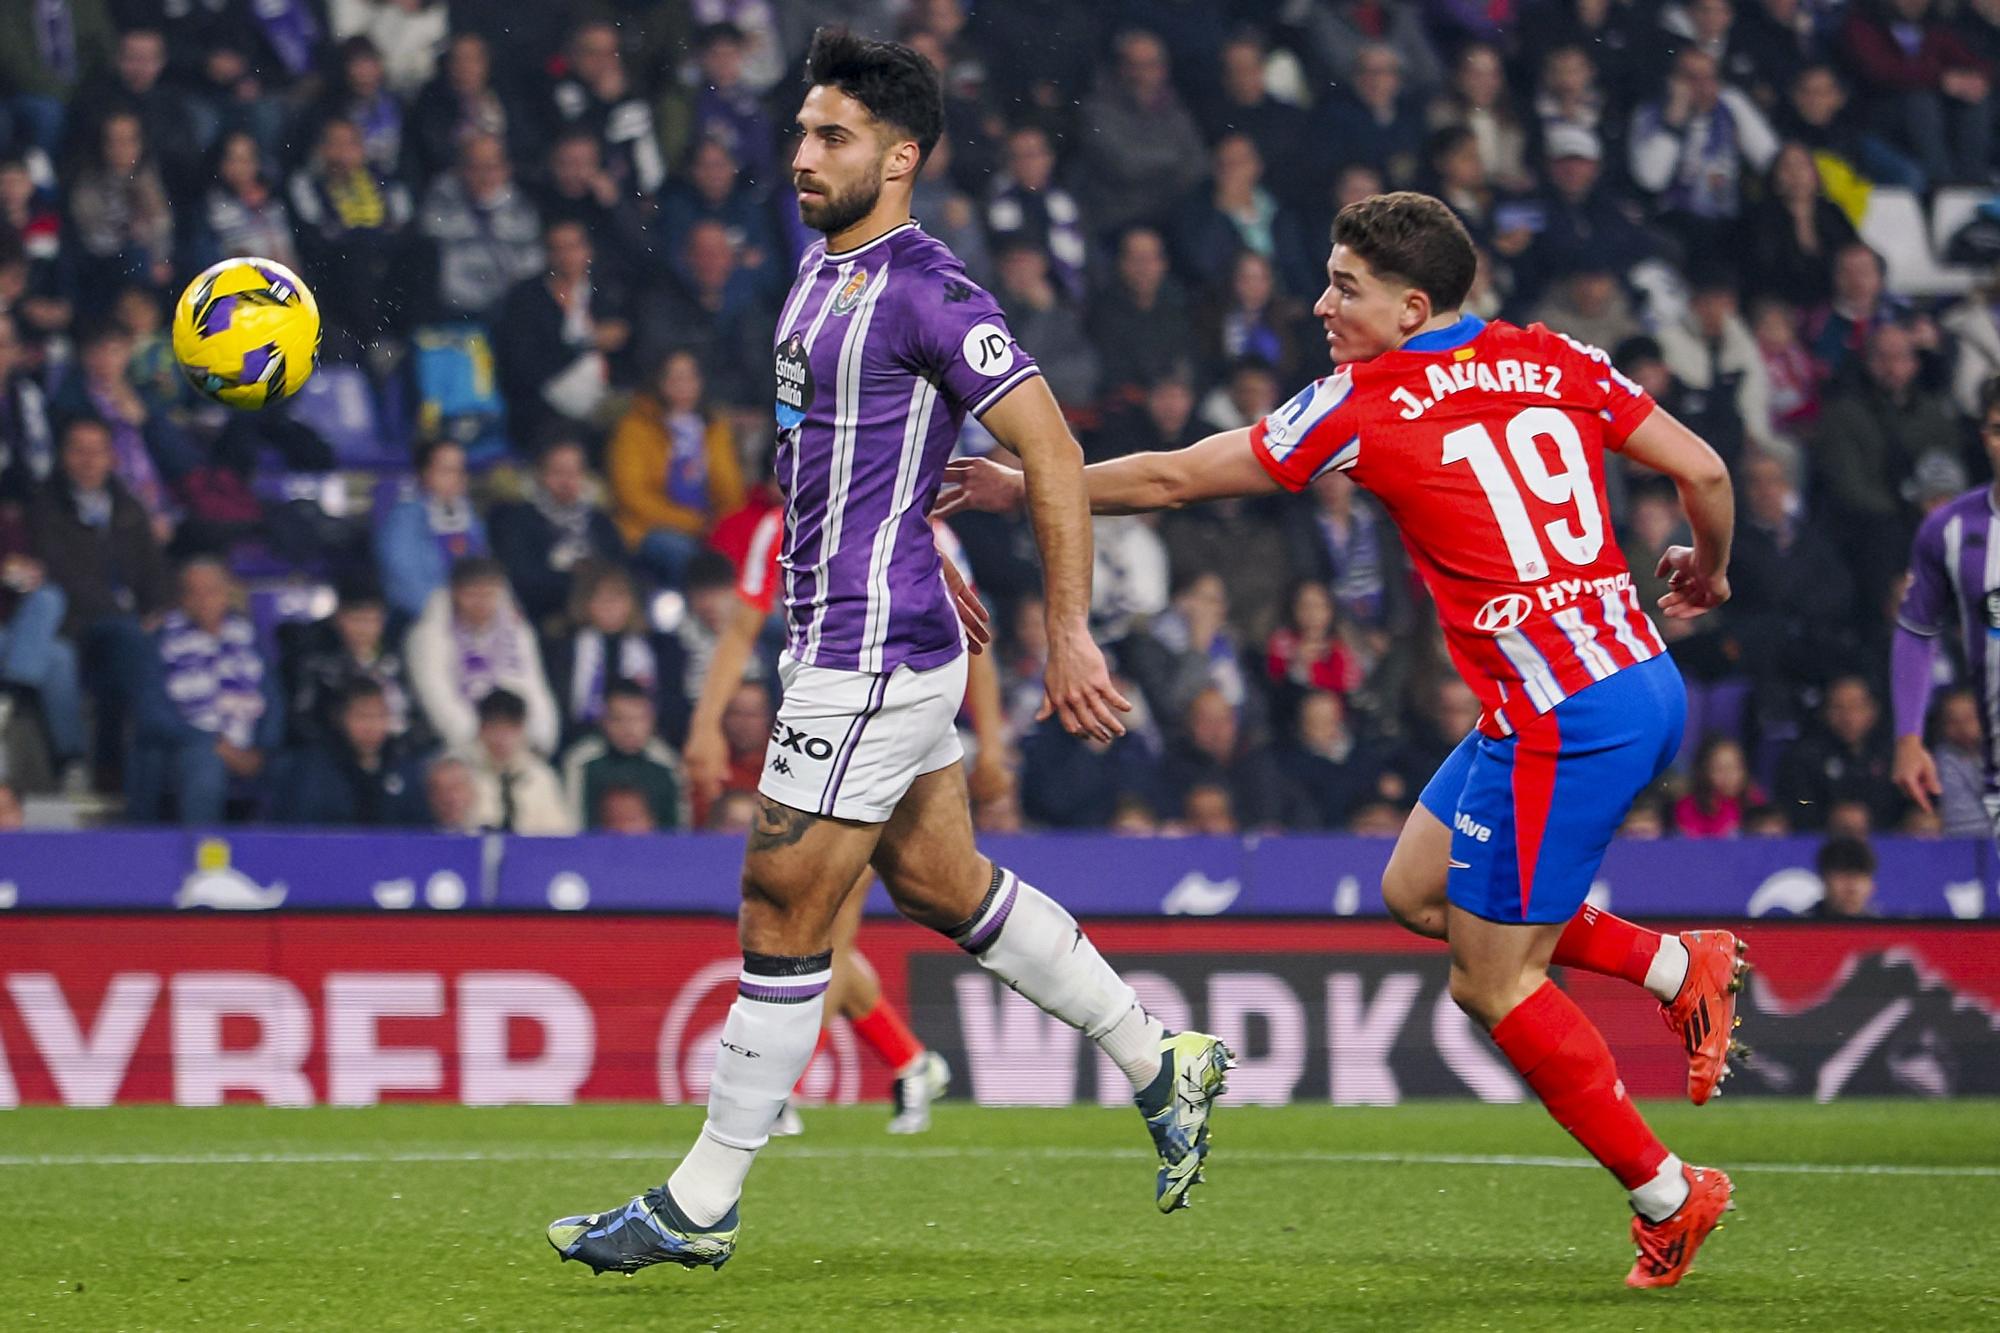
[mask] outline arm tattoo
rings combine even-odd
[[[759,805],[749,837],[748,851],[752,853],[788,847],[797,844],[817,820],[817,816],[779,803],[760,796]]]

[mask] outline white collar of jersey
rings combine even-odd
[[[901,224],[862,244],[851,249],[835,253],[829,249],[823,256],[823,260],[830,262],[844,262],[877,246],[903,231],[919,227],[918,223],[913,219]]]

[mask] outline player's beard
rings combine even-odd
[[[807,226],[831,236],[847,229],[868,215],[878,202],[881,191],[881,180],[878,172],[871,172],[846,192],[835,193],[830,190],[815,201],[809,201],[802,197],[799,203],[801,218]]]

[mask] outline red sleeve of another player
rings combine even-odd
[[[1318,380],[1249,428],[1252,451],[1270,475],[1289,491],[1300,491],[1327,470],[1350,470],[1359,456],[1360,443],[1353,404],[1352,375],[1345,369]]]
[[[766,615],[773,611],[780,581],[779,553],[784,519],[783,509],[772,509],[759,523],[753,534],[738,576],[737,593],[742,600]]]

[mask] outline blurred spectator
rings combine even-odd
[[[450,587],[433,593],[423,614],[409,632],[406,647],[415,694],[432,728],[447,746],[465,746],[478,732],[476,705],[496,690],[505,690],[523,705],[529,743],[539,754],[553,753],[559,739],[560,717],[545,676],[536,637],[517,609],[497,561],[471,557],[452,566]]]
[[[1176,571],[1211,570],[1222,576],[1231,621],[1248,640],[1261,642],[1280,614],[1288,580],[1285,558],[1286,543],[1280,516],[1287,504],[1280,498],[1233,500],[1163,514],[1160,529]]]
[[[528,836],[567,836],[579,831],[557,776],[530,741],[530,705],[510,690],[498,687],[480,698],[476,710],[476,735],[458,751],[470,771],[474,793],[474,818],[480,828]]]
[[[1752,305],[1751,327],[1769,384],[1773,434],[1778,438],[1794,442],[1817,420],[1823,372],[1799,337],[1797,312],[1789,305],[1774,298],[1765,298]]]
[[[746,179],[763,189],[775,187],[783,174],[777,157],[775,128],[764,109],[758,92],[745,77],[746,38],[742,29],[727,21],[708,24],[696,34],[696,73],[693,96],[685,115],[685,143],[712,137],[727,146]]]
[[[1510,257],[1523,251],[1532,240],[1532,231],[1523,220],[1510,215],[1508,230],[1503,234],[1496,229],[1500,219],[1495,211],[1502,200],[1488,178],[1473,133],[1463,126],[1448,126],[1429,134],[1425,146],[1425,167],[1420,187],[1446,202],[1458,216],[1480,251]]]
[[[1829,823],[1832,808],[1841,802],[1857,802],[1871,825],[1893,824],[1903,801],[1890,779],[1890,746],[1881,726],[1881,710],[1866,681],[1854,675],[1835,679],[1827,689],[1820,730],[1805,736],[1785,754],[1776,780],[1775,802],[1797,829],[1813,829]]]
[[[470,765],[462,758],[447,754],[436,758],[425,768],[425,798],[431,824],[438,832],[468,834],[480,832],[477,805],[478,795]]]
[[[1631,804],[1615,835],[1622,840],[1643,841],[1655,841],[1664,837],[1668,831],[1664,801],[1655,793],[1643,793]]]
[[[589,561],[578,567],[568,607],[565,632],[547,641],[544,657],[551,686],[561,714],[565,744],[603,721],[613,687],[623,682],[643,689],[662,717],[681,723],[687,706],[680,699],[685,659],[676,639],[650,631],[630,575],[621,565]]]
[[[783,263],[772,263],[777,243],[770,224],[764,194],[742,178],[738,165],[728,146],[715,138],[698,139],[689,151],[685,171],[669,181],[661,194],[658,215],[653,224],[661,255],[685,256],[690,233],[697,222],[714,221],[723,225],[740,270],[759,283],[768,285],[782,271]]]
[[[679,586],[689,563],[718,519],[736,509],[744,500],[744,484],[733,433],[726,418],[706,410],[702,368],[692,351],[674,351],[662,358],[650,383],[639,393],[611,436],[607,457],[614,518],[629,550],[667,587]]]
[[[1458,127],[1471,132],[1485,176],[1501,189],[1519,192],[1533,183],[1526,166],[1527,137],[1509,97],[1500,53],[1493,45],[1474,41],[1460,48],[1454,62],[1449,90],[1431,104],[1428,119],[1432,128]]]
[[[1235,813],[1235,805],[1230,788],[1219,782],[1199,782],[1187,788],[1181,802],[1181,832],[1194,836],[1235,838],[1241,831]]]
[[[1556,281],[1530,317],[1532,321],[1542,323],[1587,345],[1612,348],[1643,331],[1625,291],[1615,275],[1601,268],[1581,268]]]
[[[1697,751],[1693,767],[1692,789],[1674,805],[1674,828],[1683,837],[1707,839],[1733,837],[1739,834],[1745,809],[1765,803],[1763,794],[1752,781],[1743,748],[1734,737],[1712,734],[1703,739]]]
[[[535,198],[546,230],[560,223],[580,224],[588,233],[598,268],[623,280],[634,279],[641,255],[652,253],[642,200],[622,192],[604,165],[600,140],[587,130],[572,128],[559,135],[548,152],[545,173]]]
[[[1266,671],[1272,683],[1304,691],[1322,691],[1344,696],[1360,684],[1359,664],[1341,640],[1334,603],[1325,583],[1309,578],[1295,581],[1287,599],[1283,622],[1268,638],[1266,648]]]
[[[0,715],[9,710],[11,691],[29,690],[37,704],[47,740],[51,767],[59,776],[83,756],[86,742],[76,648],[61,635],[67,604],[61,589],[48,580],[46,567],[33,554],[28,526],[18,507],[0,500]],[[4,716],[0,716],[0,734],[5,732]]]
[[[331,85],[321,107],[321,117],[349,121],[362,133],[366,161],[371,169],[383,176],[394,175],[405,158],[405,116],[403,104],[387,86],[387,74],[381,50],[367,36],[356,36],[339,43]]]
[[[522,137],[522,130],[492,81],[490,49],[486,40],[475,32],[463,31],[453,34],[442,60],[440,72],[425,86],[412,107],[408,132],[413,141],[413,159],[419,182],[427,182],[448,170],[460,157],[462,145],[473,138],[492,137],[505,143]]]
[[[745,680],[732,695],[722,713],[721,728],[728,750],[727,766],[722,791],[712,802],[704,802],[699,793],[693,793],[694,822],[704,828],[717,828],[712,816],[714,809],[727,803],[732,794],[754,796],[761,777],[774,717],[772,698],[768,688],[760,682]]]
[[[985,212],[985,223],[994,239],[996,253],[1015,242],[1035,248],[1045,254],[1050,275],[1072,301],[1082,300],[1086,293],[1087,236],[1082,211],[1073,194],[1054,181],[1056,158],[1045,129],[1031,124],[1015,127],[1006,138],[1006,171],[994,178]],[[1040,346],[1023,338],[1024,346]]]
[[[591,827],[598,832],[619,835],[643,835],[657,832],[659,827],[644,792],[634,787],[614,785],[604,788],[592,816]]]
[[[1301,697],[1290,745],[1280,752],[1278,762],[1303,812],[1308,815],[1304,827],[1342,831],[1359,805],[1382,797],[1380,786],[1388,770],[1382,749],[1360,742],[1349,728],[1346,708],[1337,694],[1314,689]]]
[[[954,149],[949,136],[941,138],[921,167],[911,198],[912,215],[920,219],[928,232],[942,242],[957,256],[974,282],[989,284],[992,280],[992,262],[987,246],[987,234],[972,196],[958,187],[954,167]]]
[[[998,244],[995,296],[1007,314],[1009,325],[1019,344],[1032,350],[1057,401],[1071,410],[1091,405],[1098,397],[1099,357],[1085,330],[1077,305],[1052,279],[1048,252],[1018,236]]]
[[[1625,281],[1634,267],[1655,254],[1658,248],[1650,233],[1636,220],[1635,211],[1602,181],[1601,143],[1597,136],[1571,125],[1550,129],[1545,140],[1548,182],[1537,199],[1522,207],[1534,235],[1526,250],[1513,261],[1516,300],[1533,301],[1552,283],[1572,273],[1585,270],[1609,271]]]
[[[1422,160],[1426,132],[1420,95],[1406,87],[1404,58],[1395,47],[1374,42],[1363,46],[1355,56],[1354,71],[1319,107],[1315,130],[1325,148],[1321,167],[1358,160],[1376,168],[1391,189],[1410,188],[1416,183]]]
[[[1880,325],[1905,317],[1908,306],[1885,292],[1886,265],[1881,255],[1857,239],[1835,251],[1832,273],[1832,292],[1827,305],[1809,313],[1804,328],[1808,346],[1830,380],[1847,372],[1851,363],[1859,361],[1873,331]]]
[[[1938,321],[1942,332],[1949,335],[1953,356],[1950,380],[1953,404],[1962,415],[1976,419],[1981,418],[1981,390],[2000,370],[2000,272],[1996,272],[1948,309]]]
[[[1823,832],[1830,838],[1850,838],[1866,841],[1873,833],[1876,821],[1871,807],[1865,800],[1849,797],[1833,801],[1827,808]]]
[[[1748,286],[1756,293],[1776,296],[1800,308],[1819,306],[1831,299],[1834,256],[1858,238],[1846,215],[1826,197],[1810,149],[1795,140],[1780,149],[1769,174],[1766,198],[1751,212],[1746,240]]]
[[[411,686],[406,661],[400,647],[388,638],[388,613],[379,587],[371,578],[352,578],[341,584],[332,616],[298,630],[289,677],[292,694],[286,731],[294,743],[320,742],[336,734],[340,702],[364,684],[380,694],[390,737],[421,740],[426,730],[413,714]]]
[[[1114,393],[1154,381],[1178,366],[1194,336],[1186,296],[1177,281],[1170,276],[1165,245],[1158,231],[1142,226],[1128,229],[1118,242],[1115,278],[1111,286],[1094,300],[1087,326],[1098,350],[1106,393]]]
[[[53,155],[61,142],[66,105],[78,83],[111,60],[114,30],[107,0],[38,0],[31,4],[11,4],[0,8],[0,90],[0,142],[22,139]]]
[[[606,510],[594,499],[583,446],[573,438],[558,436],[544,446],[537,460],[535,475],[525,499],[494,505],[487,522],[494,556],[501,562],[526,615],[538,625],[563,612],[570,600],[574,577],[581,563],[590,560],[613,562],[623,559],[624,548],[617,529]]]
[[[56,444],[47,395],[29,364],[18,322],[9,314],[0,311],[0,504],[25,505],[56,470]]]
[[[1020,798],[1023,814],[1038,826],[1050,828],[1091,829],[1107,827],[1130,804],[1147,807],[1158,792],[1157,767],[1159,758],[1142,737],[1131,733],[1106,742],[1071,735],[1058,726],[1040,726],[1029,732],[1021,745],[1022,761]]]
[[[1800,71],[1819,58],[1823,40],[1818,25],[1820,7],[1803,0],[1745,0],[1736,13],[1729,44],[1733,56],[1747,63],[1747,73],[1735,69],[1730,77],[1743,84],[1760,106],[1768,110],[1777,106]]]
[[[231,796],[246,797],[283,739],[283,710],[276,694],[276,680],[257,646],[255,630],[248,618],[232,606],[238,591],[224,564],[201,557],[186,564],[180,573],[180,603],[163,619],[139,678],[133,745],[127,767],[127,817],[140,822],[162,822],[171,806],[182,825],[220,825]]]
[[[64,218],[55,207],[52,194],[39,188],[29,163],[21,157],[0,155],[0,309],[19,321],[19,334],[37,349],[45,339],[59,335],[71,324],[72,306],[68,297]]]
[[[256,138],[240,130],[224,135],[213,154],[215,183],[206,194],[203,219],[211,254],[217,259],[244,254],[268,258],[295,269],[299,264],[291,218],[285,203],[266,176]]]
[[[461,139],[455,171],[436,178],[422,202],[419,231],[437,247],[437,306],[445,317],[483,319],[494,311],[513,284],[534,277],[544,269],[539,220],[531,203],[516,189],[503,143],[494,134],[481,132]]]
[[[156,156],[170,198],[190,201],[198,195],[201,175],[201,154],[195,122],[183,90],[164,77],[167,71],[167,49],[164,34],[155,27],[128,27],[119,33],[113,63],[79,88],[65,136],[72,145],[86,145],[101,137],[101,117],[121,109],[139,116],[144,140]]]
[[[291,756],[275,789],[270,816],[274,822],[310,826],[347,827],[419,826],[427,822],[420,768],[399,742],[394,729],[391,708],[381,686],[368,679],[356,679],[336,701],[334,730]]]
[[[1202,177],[1208,152],[1195,123],[1173,87],[1167,48],[1154,33],[1133,28],[1120,34],[1113,44],[1114,61],[1081,106],[1079,180],[1083,186],[1085,217],[1098,233],[1114,233],[1138,223],[1164,222],[1175,205]]]
[[[1170,808],[1183,808],[1196,787],[1213,786],[1227,791],[1235,817],[1248,829],[1266,829],[1297,822],[1293,799],[1280,768],[1267,750],[1251,748],[1239,724],[1236,710],[1221,690],[1211,686],[1200,690],[1185,707],[1181,739],[1169,748],[1162,777]]]
[[[1782,812],[1770,805],[1750,806],[1743,814],[1740,832],[1742,837],[1771,838],[1789,837],[1792,831],[1789,823]]]
[[[548,272],[515,285],[500,306],[493,333],[495,359],[512,431],[527,438],[594,419],[605,404],[632,330],[619,282],[608,282],[593,264],[594,253],[589,233],[580,222],[551,223],[544,235]]]
[[[1823,896],[1810,912],[1813,917],[1829,920],[1867,919],[1876,915],[1873,904],[1877,859],[1873,850],[1863,838],[1835,837],[1825,842],[1816,853],[1815,867],[1823,885]]]
[[[701,825],[705,831],[742,837],[750,832],[758,810],[760,799],[752,789],[724,790],[713,803]]]
[[[1346,831],[1350,836],[1387,839],[1399,836],[1409,815],[1409,807],[1404,803],[1378,800],[1364,803],[1350,816]]]
[[[1271,259],[1251,251],[1237,251],[1228,262],[1226,281],[1195,317],[1204,370],[1211,375],[1249,358],[1269,364],[1288,391],[1298,379],[1315,376],[1328,368],[1323,358],[1324,337],[1303,301],[1281,292]]]
[[[1787,102],[1779,113],[1779,127],[1785,138],[1801,142],[1813,152],[1830,196],[1853,218],[1864,201],[1869,182],[1920,190],[1925,186],[1923,171],[1917,161],[1892,147],[1885,139],[1864,129],[1859,111],[1850,104],[1848,90],[1839,72],[1827,63],[1812,63],[1799,70],[1791,82]]]
[[[1388,0],[1334,0],[1330,3],[1313,6],[1305,21],[1312,52],[1335,85],[1351,86],[1363,76],[1362,65],[1370,50],[1384,44],[1394,52],[1414,92],[1427,96],[1444,82],[1444,71],[1416,8]]]
[[[653,364],[667,352],[684,349],[694,353],[705,383],[722,403],[746,407],[759,402],[768,411],[768,373],[760,377],[752,370],[770,360],[770,337],[774,316],[760,292],[757,277],[740,266],[726,226],[712,219],[699,221],[690,228],[684,251],[673,259],[682,278],[650,293],[639,309],[638,359],[641,365]]]
[[[431,595],[444,586],[455,561],[490,554],[485,524],[469,501],[465,450],[450,440],[434,440],[418,446],[415,477],[404,485],[395,502],[377,517],[374,538],[376,564],[390,609],[404,618],[422,614]]]
[[[1663,99],[1640,106],[1632,122],[1629,168],[1636,184],[1655,198],[1663,222],[1675,232],[1691,255],[1729,253],[1743,210],[1744,175],[1767,171],[1780,146],[1768,121],[1741,89],[1724,84],[1714,55],[1690,46],[1676,56]]]
[[[1142,639],[1131,647],[1128,666],[1156,710],[1172,715],[1181,715],[1200,691],[1215,686],[1232,707],[1243,708],[1250,700],[1239,646],[1229,627],[1229,599],[1223,579],[1216,573],[1206,572],[1187,577],[1176,590],[1169,610],[1155,619]]]
[[[341,43],[355,37],[367,37],[384,62],[386,85],[397,96],[406,100],[415,96],[433,75],[450,26],[446,0],[328,0],[327,7],[331,36]]]
[[[187,473],[191,460],[186,439],[166,414],[151,410],[138,394],[130,374],[133,346],[132,338],[115,324],[106,324],[85,334],[80,341],[77,360],[55,395],[54,410],[59,421],[88,416],[102,422],[111,434],[115,474],[147,513],[156,538],[163,546],[172,540],[182,512],[169,484]]]
[[[1247,251],[1266,259],[1280,278],[1283,288],[1293,293],[1315,290],[1321,257],[1308,252],[1300,225],[1264,184],[1264,163],[1257,147],[1247,135],[1231,133],[1219,140],[1211,153],[1212,172],[1208,187],[1193,194],[1178,211],[1176,231],[1179,268],[1205,286],[1219,286],[1237,254]]]
[[[344,329],[364,345],[401,323],[391,283],[393,268],[406,249],[405,234],[413,215],[410,193],[400,181],[376,174],[367,164],[360,129],[350,121],[331,119],[322,124],[314,154],[291,176],[287,193],[298,236],[304,275],[316,292],[329,335]]]
[[[1226,380],[1211,390],[1198,406],[1198,435],[1247,428],[1269,415],[1280,404],[1279,383],[1269,364],[1255,357],[1239,360],[1230,367]]]
[[[1930,187],[1956,183],[1991,184],[1992,67],[1977,56],[1949,22],[1933,16],[1931,0],[1857,0],[1847,8],[1842,40],[1846,57],[1868,95],[1870,117],[1877,131],[1920,161]]]
[[[1977,695],[1969,689],[1956,689],[1942,695],[1937,704],[1933,722],[1937,742],[1932,751],[1942,790],[1937,805],[1944,836],[1986,839],[1994,833],[1994,820],[1985,807],[1986,778],[1984,756],[1986,748]]]
[[[1226,132],[1244,134],[1255,144],[1266,167],[1271,188],[1295,208],[1310,202],[1311,173],[1303,169],[1309,144],[1307,115],[1302,109],[1271,95],[1266,77],[1267,48],[1263,36],[1254,29],[1240,29],[1220,48],[1218,90],[1203,111],[1203,128],[1209,143],[1217,143]]]
[[[1965,454],[1964,430],[1946,401],[1918,384],[1919,362],[1912,334],[1897,324],[1881,324],[1870,333],[1860,382],[1827,399],[1811,451],[1828,517],[1843,534],[1843,548],[1855,577],[1861,606],[1871,612],[1886,604],[1887,591],[1900,572],[1919,513],[1907,488],[1921,460],[1933,453],[1960,460]]]
[[[637,792],[649,821],[645,831],[678,829],[688,826],[686,785],[676,755],[657,737],[653,701],[644,685],[622,680],[608,686],[599,731],[576,742],[564,757],[563,775],[577,827],[593,831],[606,829],[604,806],[613,791]]]
[[[1092,461],[1140,452],[1178,449],[1194,442],[1203,433],[1193,417],[1195,402],[1193,387],[1186,372],[1178,369],[1160,376],[1135,395],[1139,400],[1107,412],[1100,432],[1087,453]]]
[[[666,164],[655,131],[651,105],[629,76],[620,44],[620,27],[607,20],[589,20],[576,27],[566,47],[569,76],[555,82],[550,94],[553,121],[557,126],[586,128],[600,139],[606,168],[623,195],[655,195],[666,176]]]
[[[1544,144],[1553,132],[1561,128],[1583,131],[1597,139],[1618,127],[1606,117],[1606,98],[1590,53],[1579,45],[1565,44],[1548,49],[1541,57],[1533,104],[1539,138]]]
[[[24,810],[18,793],[15,788],[4,781],[0,781],[0,832],[12,832],[21,831],[25,826]]]
[[[1832,531],[1812,521],[1784,464],[1773,456],[1754,453],[1742,463],[1737,537],[1732,560],[1732,591],[1728,621],[1744,673],[1751,680],[1759,734],[1769,741],[1798,735],[1795,701],[1803,688],[1816,687],[1857,654],[1852,619],[1854,584]]]
[[[1693,426],[1733,468],[1747,447],[1767,445],[1770,439],[1770,388],[1757,344],[1739,311],[1735,273],[1713,266],[1697,273],[1686,315],[1676,323],[1662,327],[1656,335],[1668,367],[1692,398],[1699,395],[1703,405]]]
[[[118,111],[104,117],[92,149],[70,182],[66,209],[80,250],[79,284],[109,287],[124,279],[137,279],[165,287],[174,273],[174,217],[158,170],[147,151],[141,120],[135,113]]]

